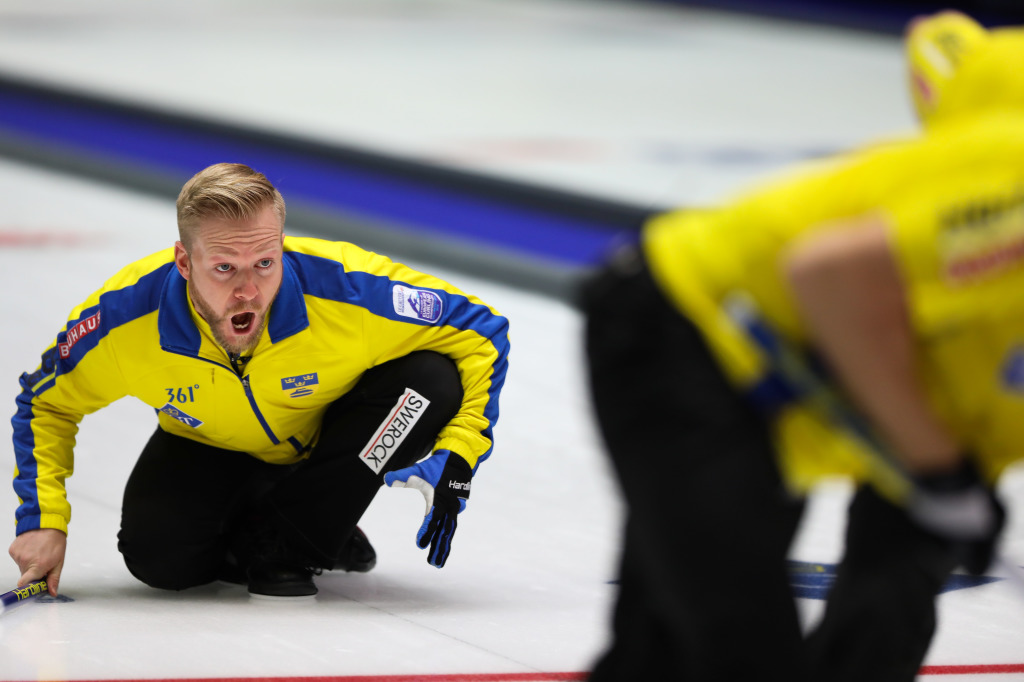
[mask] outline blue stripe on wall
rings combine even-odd
[[[66,93],[18,83],[0,76],[0,131],[92,155],[109,163],[144,166],[180,177],[182,183],[199,169],[219,161],[243,162],[265,173],[287,198],[358,217],[414,228],[446,238],[538,256],[575,265],[594,264],[625,233],[634,232],[646,210],[585,197],[573,200],[550,190],[516,188],[514,183],[487,181],[472,175],[296,139],[284,138]]]

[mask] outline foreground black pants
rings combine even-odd
[[[452,360],[433,352],[417,352],[368,370],[354,388],[327,409],[318,443],[305,461],[289,466],[267,464],[245,453],[208,446],[157,429],[141,454],[125,487],[118,547],[131,573],[152,587],[178,590],[216,580],[236,532],[249,523],[271,523],[283,536],[283,541],[310,565],[328,569],[383,482],[384,473],[408,466],[428,453],[440,431],[460,409],[463,393],[458,372]],[[395,407],[397,400],[409,387],[431,402],[382,470],[377,474],[357,457]]]
[[[865,489],[858,494],[851,508],[848,550],[822,628],[807,644],[803,641],[786,569],[786,557],[804,505],[786,494],[776,464],[767,420],[729,384],[698,330],[666,301],[639,258],[625,259],[589,283],[583,293],[587,351],[595,411],[628,507],[612,645],[595,667],[591,680],[671,679],[693,681],[778,680],[911,680],[926,650],[934,623],[933,600],[951,566],[944,548],[908,522],[904,514]],[[888,640],[879,657],[873,653],[881,640]]]
[[[807,640],[807,652],[812,679],[824,682],[908,682],[915,679],[936,628],[935,599],[957,562],[947,543],[924,532],[912,523],[904,511],[890,503],[868,486],[858,489],[850,506],[845,555],[821,622]]]

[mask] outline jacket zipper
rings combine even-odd
[[[240,355],[232,353],[228,353],[229,360],[232,368],[241,381],[245,394],[252,410],[268,437],[274,445],[278,445],[280,442],[267,423],[259,408],[251,389],[248,375],[243,375],[243,369],[240,363]]]
[[[240,377],[244,391],[254,413],[267,435],[274,445],[278,445],[280,442],[271,429],[262,414],[257,404],[254,396],[251,390],[248,375]]]

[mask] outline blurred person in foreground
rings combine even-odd
[[[986,30],[962,13],[946,12],[914,21],[906,36],[912,91],[924,128],[918,136],[882,143],[805,167],[715,209],[674,211],[654,217],[643,227],[639,246],[618,251],[582,291],[591,386],[596,414],[628,504],[613,641],[590,679],[901,681],[914,679],[936,628],[934,598],[957,565],[976,575],[988,568],[1006,515],[992,488],[1005,467],[1024,453],[1024,68],[1024,29]],[[802,512],[802,497],[818,480],[837,474],[859,482],[849,509],[845,553],[821,623],[804,638],[787,577],[787,554]]]
[[[17,534],[9,552],[23,572],[18,585],[44,577],[55,596],[64,563],[70,510],[64,480],[72,473],[75,435],[82,417],[128,394],[153,407],[158,425],[137,461],[125,488],[118,547],[131,574],[152,587],[179,590],[221,579],[244,584],[256,596],[311,596],[318,591],[312,577],[324,570],[369,571],[377,561],[375,551],[356,524],[382,484],[419,489],[427,499],[426,514],[416,539],[431,564],[442,568],[448,557],[459,511],[465,508],[476,466],[490,455],[508,354],[507,320],[479,300],[446,283],[348,243],[284,236],[285,199],[264,175],[242,164],[218,164],[202,170],[184,185],[177,202],[179,240],[170,248],[128,265],[79,305],[42,355],[40,368],[23,376],[13,419]]]

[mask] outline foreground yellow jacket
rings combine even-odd
[[[716,210],[675,212],[658,217],[646,228],[644,250],[655,277],[673,302],[702,328],[724,369],[740,389],[755,395],[770,369],[765,355],[727,311],[730,300],[746,296],[771,330],[793,348],[806,349],[806,335],[779,265],[788,246],[812,230],[826,230],[831,223],[872,215],[887,224],[905,288],[911,324],[918,342],[919,371],[933,406],[965,446],[976,453],[990,478],[1024,453],[1024,115],[1011,110],[953,120],[915,138],[883,144],[805,168]],[[802,491],[824,475],[839,474],[871,479],[879,474],[877,456],[827,416],[796,400],[782,406],[775,423],[777,443],[787,479]]]
[[[14,486],[21,502],[16,514],[17,533],[39,528],[66,529],[71,516],[64,481],[72,473],[75,436],[82,417],[128,394],[155,408],[160,427],[171,433],[222,448],[244,452],[270,463],[290,464],[306,457],[318,438],[322,416],[329,405],[352,388],[367,369],[417,350],[432,350],[450,357],[457,365],[465,392],[461,410],[439,435],[434,447],[462,454],[474,468],[492,452],[492,429],[498,417],[498,401],[507,368],[508,322],[487,305],[444,282],[347,243],[288,237],[284,238],[283,279],[262,336],[249,361],[237,372],[193,307],[170,248],[128,265],[73,311],[35,372],[23,374],[13,423],[16,467]]]

